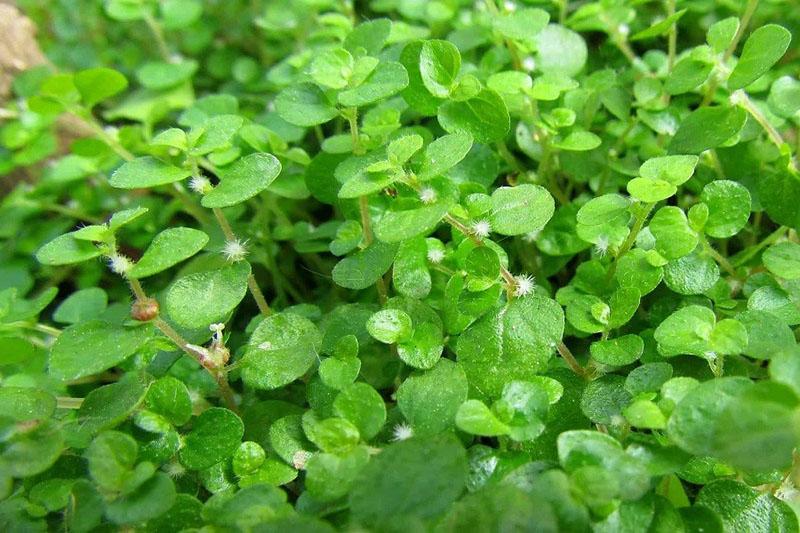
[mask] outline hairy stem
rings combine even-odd
[[[247,280],[249,290],[255,301],[259,309],[260,313],[264,316],[270,316],[272,312],[251,270]],[[234,242],[238,240],[229,222],[220,208],[213,208],[212,211],[217,220],[225,238],[229,242]]]

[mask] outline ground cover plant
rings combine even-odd
[[[18,74],[0,111],[0,363],[0,529],[10,531],[798,531],[800,412],[800,229],[798,5],[787,1],[587,1],[329,0],[24,0],[17,5],[34,21],[47,62]]]

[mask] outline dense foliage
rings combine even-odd
[[[794,1],[547,1],[350,0],[28,0],[19,3],[36,23],[50,63],[19,75],[0,116],[0,173],[9,191],[0,207],[0,528],[4,531],[333,531],[798,531],[800,468],[794,450],[800,439],[800,177],[797,156],[800,97],[798,38],[800,11]]]

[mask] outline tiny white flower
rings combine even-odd
[[[786,501],[793,501],[797,500],[800,493],[791,481],[787,479],[783,483],[774,493],[775,497],[781,500]]]
[[[292,458],[292,463],[295,469],[300,470],[304,469],[309,459],[312,455],[312,453],[308,451],[304,450],[299,450],[295,452]]]
[[[514,288],[514,296],[519,297],[525,296],[533,293],[535,286],[535,277],[525,274],[514,276],[515,285]]]
[[[623,23],[618,26],[617,30],[619,34],[625,37],[627,37],[630,33],[630,28],[628,24]]]
[[[237,239],[231,241],[227,241],[224,246],[222,252],[225,257],[228,261],[233,263],[241,261],[244,259],[248,252],[246,246],[246,241],[242,241]]]
[[[214,323],[209,326],[209,330],[213,332],[212,338],[214,343],[218,344],[218,345],[222,344],[223,340],[223,331],[225,327],[225,323]]]
[[[419,193],[419,198],[423,204],[430,204],[434,203],[437,199],[437,194],[434,188],[428,187],[423,187]]]
[[[600,236],[595,244],[594,249],[595,253],[599,256],[604,256],[608,251],[610,243],[608,237],[604,236]]]
[[[412,437],[414,433],[412,427],[404,423],[395,425],[393,429],[393,441],[401,441],[406,440]]]
[[[489,236],[491,232],[491,225],[488,220],[482,219],[472,224],[472,230],[474,235],[480,238],[485,238]]]
[[[432,263],[437,264],[441,263],[444,259],[445,255],[444,251],[435,248],[428,251],[427,254],[427,259]]]
[[[190,179],[189,186],[191,190],[199,194],[206,194],[211,189],[211,185],[210,181],[206,178],[202,176],[195,176]]]
[[[522,66],[524,70],[529,72],[533,71],[536,67],[536,62],[533,56],[527,56],[523,59],[522,64]]]
[[[174,479],[182,477],[186,473],[186,469],[178,461],[167,463],[163,468],[165,473],[170,477]]]
[[[503,5],[504,5],[505,10],[511,12],[516,11],[517,7],[516,3],[510,0],[506,0]]]
[[[259,349],[266,350],[271,350],[273,346],[271,342],[267,341],[266,341],[262,343],[261,343],[257,346]]]
[[[129,258],[121,254],[116,254],[109,257],[108,262],[109,268],[115,273],[121,275],[125,275],[132,267],[132,263]]]

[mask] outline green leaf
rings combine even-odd
[[[736,17],[728,17],[714,23],[709,27],[706,38],[707,42],[717,54],[721,54],[728,48],[740,26],[740,20]]]
[[[798,397],[788,386],[770,381],[761,381],[729,402],[717,423],[718,430],[715,436],[716,455],[733,466],[756,472],[761,471],[782,470],[790,467],[792,462],[792,452],[800,437],[795,421],[798,404]]]
[[[715,481],[702,488],[696,500],[696,507],[709,509],[722,519],[725,531],[748,531],[762,533],[766,533],[770,531],[798,531],[799,527],[796,515],[790,506],[768,493],[762,493],[736,480],[725,479]]]
[[[677,26],[677,23],[682,16],[687,12],[687,9],[682,9],[642,30],[630,37],[630,41],[635,41],[653,38],[664,35],[669,32],[673,25]]]
[[[465,450],[454,436],[444,436],[436,439],[413,439],[389,445],[368,463],[354,483],[349,498],[351,512],[355,520],[368,527],[373,527],[410,517],[423,519],[437,516],[445,511],[460,495],[465,485],[467,473],[467,460]]]
[[[506,38],[527,41],[534,39],[537,34],[546,27],[550,19],[549,15],[545,10],[534,8],[525,8],[523,9],[518,9],[510,13],[504,13],[498,17],[492,19],[492,24],[493,28]]]
[[[307,127],[325,123],[338,116],[339,112],[329,101],[325,94],[315,85],[308,83],[289,86],[279,93],[275,101],[275,107],[279,116],[287,122],[294,125]]]
[[[400,61],[406,69],[409,79],[409,84],[401,93],[403,98],[410,107],[418,112],[428,116],[432,116],[436,115],[438,107],[444,100],[437,98],[430,93],[423,82],[420,70],[420,57],[423,45],[427,41],[413,41],[404,47],[400,55]]]
[[[644,348],[644,344],[642,340],[638,335],[628,334],[617,338],[593,342],[590,347],[591,357],[601,363],[614,366],[622,366],[630,364],[639,359],[643,352]]]
[[[34,388],[5,386],[0,388],[0,417],[7,418],[17,422],[49,419],[54,412],[56,407],[56,398],[46,391]]]
[[[782,76],[773,82],[769,92],[768,102],[770,110],[777,115],[784,118],[789,118],[800,109],[800,81],[788,76]]]
[[[326,452],[337,453],[346,453],[353,450],[357,446],[360,439],[360,434],[358,428],[348,420],[343,418],[329,418],[320,421],[315,417],[313,412],[309,411],[303,417],[302,423],[304,431],[310,441],[314,443],[317,447]]]
[[[137,442],[129,435],[116,431],[104,431],[95,438],[86,451],[85,456],[87,460],[89,472],[93,480],[104,490],[119,492],[128,484],[129,480],[134,474],[134,468],[138,452]],[[153,472],[151,465],[150,476]]]
[[[521,184],[514,187],[499,187],[491,194],[492,208],[490,219],[492,230],[503,235],[519,235],[539,230],[543,228],[553,215],[555,207],[553,198],[545,188],[538,185],[526,184]]]
[[[685,451],[697,455],[714,455],[716,451],[714,443],[721,414],[725,411],[728,404],[753,385],[748,379],[740,377],[724,377],[702,383],[691,390],[680,401],[671,415],[667,425],[667,434],[672,441]]]
[[[88,108],[92,108],[98,103],[112,97],[126,89],[128,85],[127,79],[120,73],[114,70],[106,68],[93,68],[80,71],[74,75],[74,83],[80,94],[84,105]]]
[[[564,315],[560,306],[554,301],[542,296],[535,295],[514,299],[503,308],[490,312],[467,329],[458,339],[456,347],[459,362],[468,377],[471,387],[483,398],[493,398],[498,397],[505,383],[512,380],[530,380],[544,368],[552,355],[555,345],[561,340],[564,326]]]
[[[247,280],[251,271],[249,263],[241,261],[216,270],[197,272],[178,279],[168,288],[165,298],[165,308],[170,318],[182,326],[189,328],[205,328],[214,323],[223,322],[242,300],[247,292]]]
[[[39,262],[45,265],[62,265],[83,262],[101,255],[102,251],[90,242],[75,239],[73,235],[77,232],[71,232],[55,238],[44,245],[36,252],[36,257]]]
[[[135,279],[141,279],[163,271],[193,256],[205,247],[209,239],[208,235],[202,231],[190,228],[180,227],[165,230],[156,235],[143,255],[130,270],[128,276]]]
[[[424,153],[422,163],[417,173],[418,179],[425,181],[444,174],[449,170],[460,162],[466,157],[473,145],[473,138],[468,132],[457,132],[456,133],[445,135],[436,139],[427,146]]]
[[[366,54],[374,56],[379,53],[390,36],[392,28],[392,21],[385,18],[380,18],[373,20],[364,22],[355,27],[347,36],[344,42],[344,46],[347,50],[355,55],[359,55],[360,50]]]
[[[455,87],[458,74],[460,70],[461,62],[460,54],[456,46],[447,41],[439,40],[424,41],[420,51],[419,60],[419,70],[423,84],[432,95],[441,98],[448,98]]]
[[[182,448],[179,453],[180,462],[191,470],[201,470],[209,467],[231,456],[239,446],[244,432],[244,427],[240,418],[230,410],[218,407],[213,407],[206,410],[194,420],[191,431],[186,435]]]
[[[774,64],[778,62],[787,50],[792,38],[791,33],[785,27],[775,24],[768,24],[758,28],[750,35],[745,43],[738,61],[736,65],[728,78],[728,89],[733,90],[742,88],[752,83],[769,70]]]
[[[135,327],[131,328],[118,326],[101,320],[92,320],[67,327],[57,339],[51,350],[48,365],[50,375],[57,379],[68,381],[99,373],[117,365],[135,353],[152,335],[152,329],[148,326]]]
[[[332,274],[334,282],[339,286],[351,289],[364,289],[373,285],[388,271],[391,266],[397,251],[397,245],[375,242],[367,248],[341,260],[333,269]]]
[[[658,180],[665,181],[673,185],[678,186],[689,180],[692,176],[699,160],[698,156],[688,155],[669,155],[651,158],[644,162],[639,168],[639,172],[642,177],[652,180]]]
[[[695,89],[707,80],[709,75],[713,69],[713,63],[698,60],[689,55],[687,55],[675,64],[664,85],[665,90],[671,95],[677,95],[687,93]]]
[[[769,359],[774,355],[792,349],[796,344],[792,331],[786,324],[779,320],[775,320],[772,314],[764,311],[748,310],[736,315],[736,319],[744,325],[747,331],[748,344],[743,353],[755,359]]]
[[[397,392],[397,402],[400,410],[411,425],[415,435],[421,437],[432,436],[453,428],[456,414],[461,404],[467,399],[468,389],[468,382],[464,372],[459,365],[447,359],[441,359],[432,369],[414,373],[403,381]]]
[[[682,121],[669,146],[669,153],[698,154],[706,150],[720,146],[737,134],[743,127],[748,114],[741,107],[718,106],[716,107],[702,107],[692,112]]]
[[[685,295],[700,294],[711,289],[719,279],[719,269],[715,261],[709,256],[698,252],[702,249],[697,248],[694,252],[670,262],[664,266],[664,280],[667,286],[676,293]]]
[[[371,316],[367,323],[367,329],[371,336],[383,343],[388,344],[392,344],[406,340],[411,336],[412,330],[412,319],[407,313],[399,309],[386,309],[377,312]]]
[[[800,279],[800,244],[792,242],[783,242],[771,246],[765,250],[762,257],[764,265],[771,272],[777,276],[789,280]]]
[[[341,391],[334,401],[333,408],[336,415],[350,421],[357,427],[361,437],[365,440],[370,440],[381,430],[386,420],[386,407],[380,394],[372,387],[365,383],[354,383]]]
[[[158,90],[162,90],[171,88],[185,82],[191,78],[198,69],[198,62],[190,59],[176,63],[157,61],[149,62],[144,64],[136,70],[136,77],[138,82],[143,86],[149,89]]]
[[[649,228],[656,241],[656,251],[666,259],[673,260],[689,254],[695,249],[699,239],[697,233],[689,227],[686,216],[680,208],[673,206],[666,206],[659,209],[650,221]]]
[[[751,209],[751,197],[749,191],[743,186],[733,181],[725,180],[718,180],[705,185],[699,199],[708,206],[709,216],[703,229],[709,236],[717,238],[726,238],[731,237],[740,231],[746,224],[749,218]]]
[[[192,404],[190,394],[188,389],[184,383],[178,379],[171,376],[165,376],[153,382],[148,390],[146,398],[148,409],[163,416],[176,426],[181,426],[188,422],[192,414]]]
[[[630,195],[641,201],[649,203],[654,203],[669,198],[677,192],[677,187],[671,183],[660,179],[635,178],[627,183],[627,189]]]
[[[455,421],[458,428],[468,433],[475,435],[488,437],[493,436],[507,435],[510,431],[509,427],[498,419],[484,403],[478,400],[466,400],[459,408],[456,414]]]
[[[399,211],[391,211],[385,214],[375,226],[375,237],[385,243],[398,243],[419,236],[424,236],[432,232],[447,213],[453,202],[443,201],[434,205]]]
[[[106,509],[106,516],[113,522],[119,524],[134,524],[143,522],[161,515],[171,508],[175,500],[176,494],[174,483],[165,473],[157,472],[154,476],[137,488],[134,492],[125,495],[107,504]]]
[[[61,302],[54,312],[52,317],[55,321],[63,323],[74,324],[96,318],[107,309],[108,298],[106,293],[103,289],[96,287],[91,287],[74,292]]]
[[[571,132],[564,138],[553,143],[553,146],[562,150],[571,151],[588,151],[597,148],[603,141],[596,135],[588,131],[577,130]]]
[[[662,355],[669,356],[684,354],[691,354],[701,356],[708,350],[708,341],[715,325],[715,315],[709,308],[696,305],[689,305],[674,312],[661,323],[655,330],[654,337],[658,344],[659,351]]]
[[[546,74],[562,74],[569,77],[575,76],[582,70],[586,63],[588,53],[586,43],[581,35],[561,25],[551,23],[534,36],[536,46],[536,63],[537,69]]]
[[[150,156],[145,156],[126,162],[113,173],[110,179],[110,183],[113,187],[127,189],[148,188],[180,181],[192,175],[191,169],[184,169],[164,163]]]
[[[310,369],[317,357],[317,352],[321,339],[320,332],[314,323],[297,314],[286,312],[269,316],[260,323],[251,336],[247,350],[242,361],[242,379],[251,386],[261,389],[273,389],[281,387],[299,378]]]
[[[401,295],[412,298],[423,298],[429,294],[432,286],[432,280],[427,260],[428,247],[424,238],[413,238],[401,243],[394,262],[392,274],[394,288]]]
[[[354,62],[353,58],[347,50],[340,48],[336,48],[326,51],[314,58],[310,67],[309,73],[316,83],[323,86],[335,89],[342,89],[347,86],[349,77],[352,73]]]
[[[448,101],[439,107],[438,119],[443,128],[449,133],[464,132],[468,133],[478,141],[486,143],[496,141],[505,137],[510,129],[510,117],[502,97],[497,93],[488,89],[484,89],[474,97],[464,101]]]
[[[64,437],[58,425],[52,421],[47,421],[34,425],[29,431],[15,432],[7,437],[2,455],[3,466],[6,471],[4,478],[10,482],[12,477],[19,478],[25,478],[43,473],[54,464],[64,449]]]
[[[344,454],[319,453],[312,456],[306,464],[306,472],[305,485],[309,494],[321,501],[326,502],[337,500],[348,494],[356,477],[369,460],[369,454],[366,447],[359,446]],[[319,532],[333,533],[326,528],[322,528]]]
[[[120,381],[91,390],[82,403],[75,420],[80,439],[90,438],[100,431],[112,428],[124,421],[139,405],[146,394],[149,384],[145,379],[133,373],[125,374]]]
[[[345,90],[338,94],[338,102],[342,105],[352,107],[365,106],[389,97],[403,90],[409,83],[408,73],[400,62],[380,62],[363,83],[354,88]]]
[[[254,153],[241,158],[223,172],[219,183],[201,199],[201,204],[206,208],[218,208],[229,207],[243,202],[257,195],[268,187],[278,176],[282,169],[281,164],[275,156],[265,153]]]

